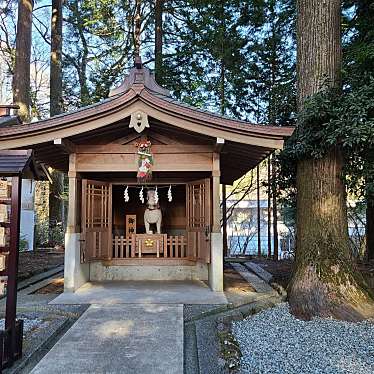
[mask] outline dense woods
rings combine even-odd
[[[363,312],[363,305],[370,305],[370,297],[361,278],[356,271],[349,244],[347,216],[347,196],[357,201],[356,208],[366,212],[366,259],[374,259],[374,105],[372,101],[374,90],[374,33],[372,25],[374,6],[370,0],[354,0],[321,2],[316,0],[202,1],[184,0],[128,1],[56,0],[35,3],[31,0],[5,1],[0,16],[0,91],[1,100],[20,104],[20,116],[26,121],[52,116],[106,99],[111,88],[120,82],[131,67],[138,41],[136,27],[140,30],[140,52],[144,65],[155,71],[157,81],[170,90],[175,98],[211,111],[265,125],[296,125],[296,133],[287,143],[285,149],[274,161],[271,190],[274,198],[278,194],[297,222],[296,270],[289,292],[293,313],[308,318],[317,315],[359,320],[370,308]],[[50,226],[62,224],[64,213],[63,203],[64,177],[53,171],[54,184],[50,191]]]

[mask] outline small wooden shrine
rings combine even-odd
[[[29,124],[0,127],[0,149],[33,149],[38,160],[69,175],[69,207],[65,249],[65,289],[73,291],[89,280],[153,280],[172,279],[176,280],[195,279],[208,280],[212,290],[221,291],[223,283],[223,263],[220,202],[220,184],[230,184],[254,167],[276,149],[282,148],[284,139],[292,134],[293,128],[257,125],[235,120],[189,106],[173,99],[168,91],[157,84],[149,70],[137,63],[119,87],[112,91],[109,98],[99,103],[72,112]],[[150,190],[157,201],[150,204],[146,201]],[[147,220],[156,220],[146,232]],[[162,218],[160,229],[157,225],[160,210]]]

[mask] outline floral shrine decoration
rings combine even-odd
[[[154,159],[151,150],[152,143],[148,140],[142,140],[138,142],[137,141],[136,146],[138,149],[137,154],[138,152],[138,167],[137,178],[139,183],[143,183],[152,179],[152,167],[154,163]]]

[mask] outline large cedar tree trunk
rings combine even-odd
[[[369,261],[373,261],[374,259],[374,197],[372,194],[368,194],[367,198],[366,219],[366,238],[367,256]]]
[[[32,26],[32,15],[34,3],[33,0],[18,0],[18,13],[16,41],[15,66],[13,80],[13,102],[20,106],[18,113],[23,121],[28,122],[30,119],[30,106],[31,102],[30,95],[30,72],[31,50]]]
[[[163,10],[164,0],[155,0],[155,76],[158,83],[162,85],[163,76],[163,67],[162,69],[163,61]]]
[[[51,34],[51,44],[50,67],[50,117],[62,113],[62,20],[63,22],[62,13],[62,0],[52,0]]]
[[[289,299],[291,312],[299,317],[308,319],[317,316],[351,320],[358,320],[374,314],[373,303],[364,285],[363,279],[355,269],[350,253],[349,245],[345,190],[341,177],[343,161],[338,147],[333,147],[323,158],[315,160],[309,159],[300,161],[297,166],[297,245],[295,270],[289,289]],[[297,0],[298,10],[298,88],[299,110],[302,110],[304,100],[309,96],[319,91],[324,81],[337,88],[340,84],[341,54],[341,34],[340,30],[341,14],[341,0]]]
[[[62,59],[62,24],[63,20],[62,15],[62,0],[52,0],[51,34],[50,76],[50,117],[62,113]],[[49,216],[50,240],[53,240],[52,230],[58,225],[63,226],[63,218],[64,206],[62,197],[64,180],[64,175],[54,169],[51,174],[53,182],[50,187],[49,200]]]

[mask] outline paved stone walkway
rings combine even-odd
[[[227,304],[227,300],[223,292],[213,292],[203,281],[112,281],[105,282],[89,282],[85,284],[73,293],[63,293],[51,302],[51,304]]]
[[[136,304],[99,305],[95,304],[90,307],[33,370],[31,374],[71,374],[102,373],[151,374],[155,373],[172,374],[183,374],[183,305]]]

